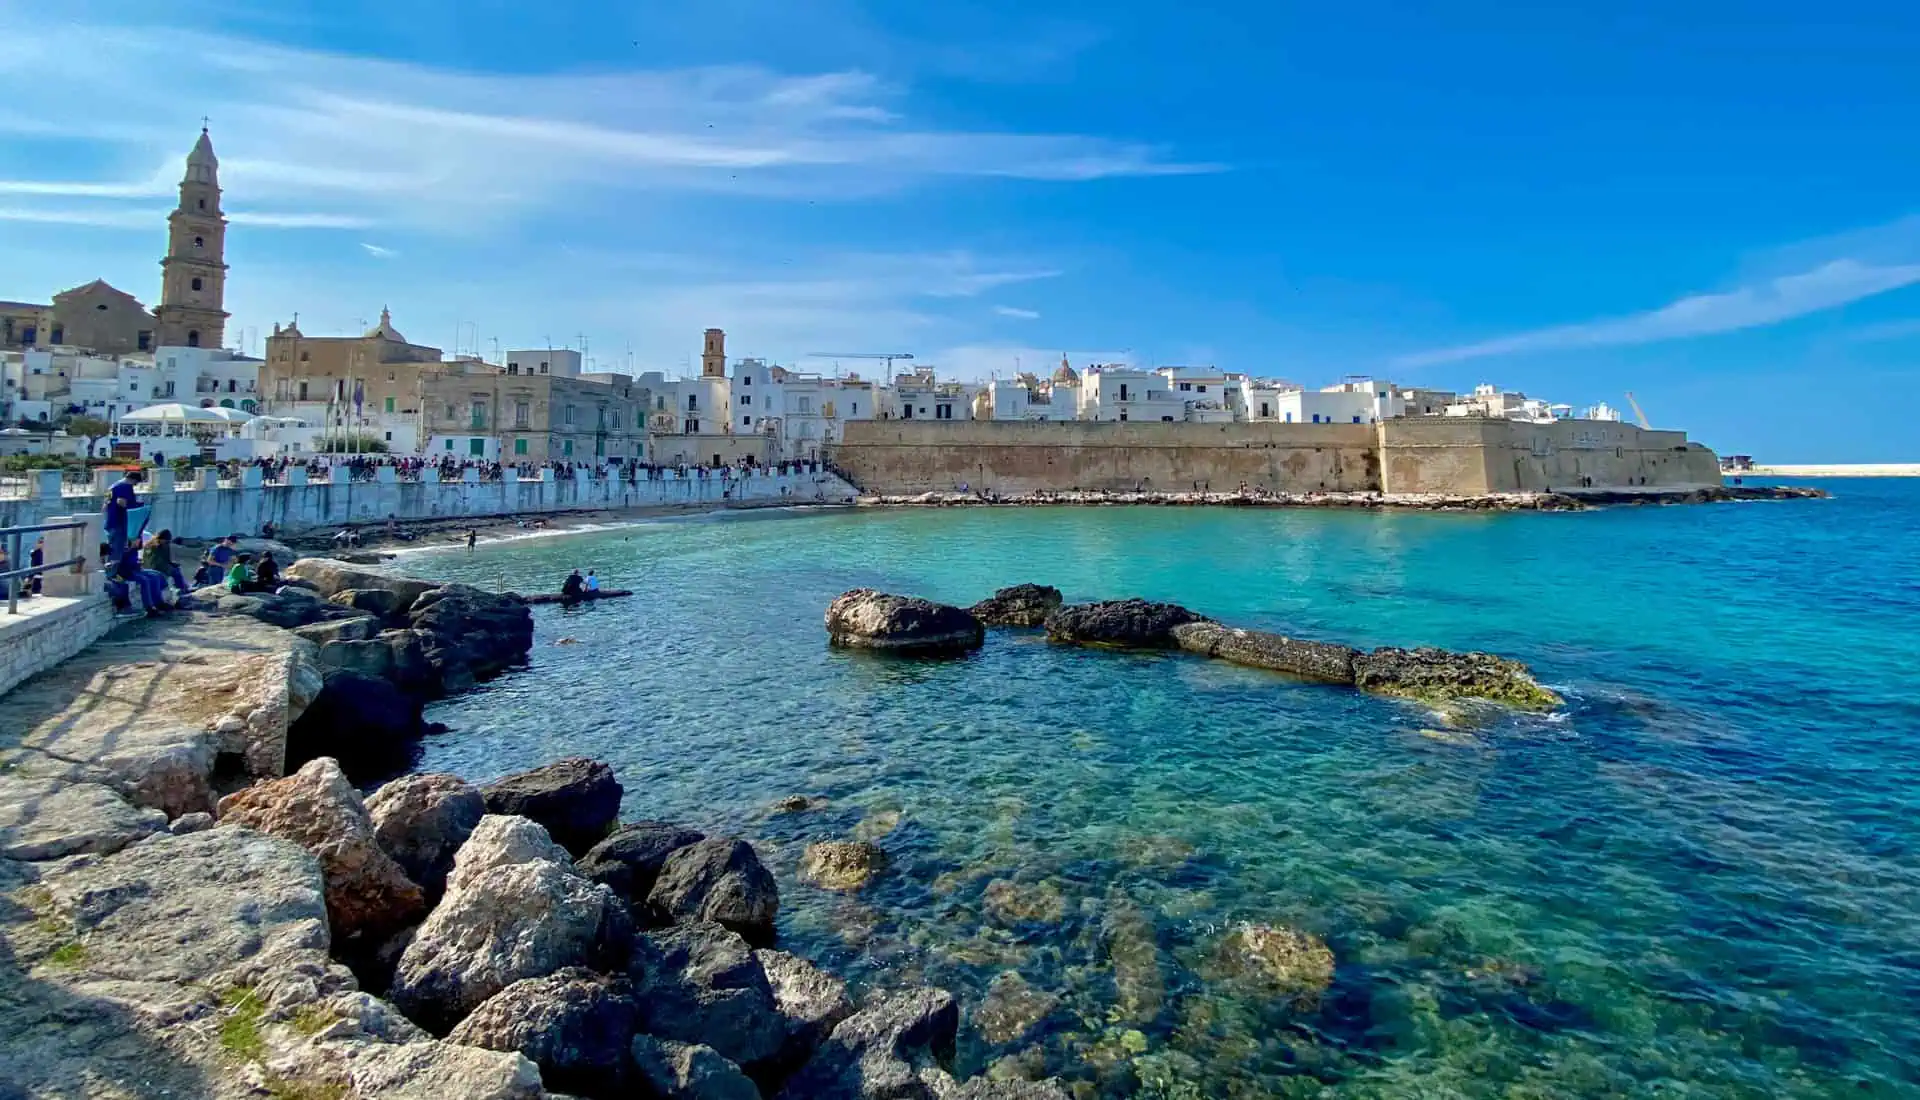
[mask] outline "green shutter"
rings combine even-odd
[[[516,439],[514,443],[514,453],[517,455],[524,455],[528,453],[528,441],[524,438],[520,439]]]

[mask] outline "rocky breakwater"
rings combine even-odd
[[[224,616],[243,616],[285,629],[317,646],[314,659],[323,676],[322,689],[290,735],[289,762],[296,765],[321,755],[334,756],[354,778],[390,774],[405,767],[412,742],[423,732],[422,709],[428,701],[461,691],[525,661],[532,644],[532,613],[519,596],[494,594],[462,584],[446,584],[391,575],[328,558],[306,558],[285,568],[282,586],[272,593],[233,595],[222,589],[203,589],[203,604]]]
[[[973,492],[933,491],[909,495],[869,495],[858,498],[859,505],[897,507],[1111,505],[1430,510],[1435,511],[1570,511],[1602,506],[1632,504],[1689,504],[1829,497],[1827,491],[1810,487],[1737,485],[1688,488],[1640,488],[1466,493],[1407,493],[1315,491],[1283,492],[1255,489],[1216,491],[1040,490],[1008,494]]]

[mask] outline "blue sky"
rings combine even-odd
[[[1683,427],[1710,446],[1783,460],[1920,460],[1913,401],[1920,367],[1920,8],[1887,0],[1823,6],[1760,0],[1519,6],[1493,2],[1294,4],[706,1],[701,4],[396,0],[301,4],[252,0],[0,0],[0,298],[38,299],[98,276],[153,302],[170,192],[202,115],[211,116],[229,206],[232,332],[262,334],[297,311],[310,334],[351,331],[388,306],[409,338],[454,350],[587,342],[602,369],[686,369],[708,324],[728,328],[731,351],[792,362],[811,350],[907,352],[968,378],[1059,358],[1200,362],[1319,386],[1351,373],[1463,389],[1483,380],[1578,405],[1635,392],[1657,426]]]

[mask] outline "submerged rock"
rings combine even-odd
[[[972,1024],[989,1043],[1002,1044],[1017,1041],[1056,1007],[1060,999],[1058,995],[1035,989],[1016,971],[1008,970],[1001,973],[991,984],[984,998],[971,1014]]]
[[[1363,690],[1427,700],[1478,698],[1529,709],[1550,709],[1564,700],[1538,683],[1523,663],[1481,652],[1459,653],[1427,647],[1412,650],[1385,647],[1357,655],[1354,662],[1355,684]]]
[[[761,965],[772,991],[776,1007],[785,1022],[786,1034],[779,1060],[784,1065],[799,1065],[854,1008],[848,996],[845,981],[814,966],[807,961],[786,952],[763,949],[754,952],[754,957]]]
[[[827,889],[845,891],[859,890],[887,863],[886,853],[876,845],[861,841],[828,841],[810,844],[805,851],[800,867],[801,878]]]
[[[782,1089],[778,1100],[933,1100],[944,1095],[935,1088],[955,1085],[942,1069],[953,1057],[959,1018],[958,1004],[950,994],[935,988],[883,995],[839,1024],[819,1051]]]
[[[855,589],[835,599],[826,612],[825,623],[831,644],[911,655],[927,655],[964,652],[979,648],[984,642],[984,630],[979,621],[962,609],[914,597],[895,596],[870,589]]]
[[[1101,943],[1111,967],[1118,996],[1117,1009],[1120,1021],[1137,1025],[1149,1023],[1159,1015],[1165,1002],[1166,990],[1155,926],[1147,914],[1124,895],[1116,891],[1110,898],[1100,929]]]
[[[1213,622],[1195,622],[1174,627],[1172,634],[1180,649],[1246,666],[1278,671],[1305,678],[1341,684],[1352,684],[1355,678],[1354,661],[1358,651],[1348,646],[1292,638],[1282,635],[1227,627]]]
[[[1048,616],[1044,623],[1048,640],[1083,645],[1136,649],[1170,649],[1178,646],[1173,633],[1175,628],[1190,623],[1207,621],[1204,617],[1176,604],[1151,602],[1135,599],[1063,606]]]
[[[448,1042],[498,1051],[519,1052],[539,1066],[545,1086],[593,1096],[620,1095],[628,1084],[628,1050],[637,1026],[639,1008],[626,981],[571,967],[546,976],[516,981],[483,1003],[449,1033]]]
[[[1065,917],[1065,900],[1057,887],[1050,880],[1032,884],[1019,883],[1006,879],[996,879],[988,883],[983,893],[983,903],[988,916],[1004,924],[1039,923],[1048,924],[1057,923]]]
[[[607,764],[586,758],[571,758],[505,777],[482,788],[488,813],[523,816],[545,827],[553,839],[577,857],[584,854],[607,836],[617,817],[624,790]]]
[[[480,791],[457,777],[438,773],[404,776],[380,787],[365,803],[381,845],[431,897],[437,899],[443,891],[456,856],[486,813]]]
[[[1309,1009],[1317,1006],[1321,995],[1332,982],[1336,961],[1332,950],[1317,937],[1288,928],[1245,923],[1223,936],[1202,976],[1210,980],[1226,980],[1251,985],[1268,994],[1291,1000],[1296,1008]]]
[[[613,889],[617,895],[635,904],[644,903],[668,857],[675,851],[704,840],[704,834],[664,822],[637,822],[618,826],[612,834],[597,844],[578,862],[577,869],[580,873]]]
[[[1060,590],[1054,587],[1034,584],[1021,584],[999,589],[990,597],[974,605],[968,610],[981,623],[992,626],[1029,627],[1041,627],[1050,613],[1062,606],[1063,600]]]
[[[310,762],[286,778],[262,782],[222,799],[218,816],[223,826],[246,826],[296,843],[318,857],[325,878],[328,915],[336,937],[383,936],[414,920],[426,907],[422,890],[378,843],[372,818],[335,760],[324,757]]]
[[[667,857],[647,898],[648,908],[659,918],[670,922],[714,921],[756,941],[771,940],[779,900],[777,884],[748,843],[736,839],[712,838],[675,850]]]

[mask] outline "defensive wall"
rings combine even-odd
[[[1379,488],[1375,429],[1366,425],[1264,423],[932,421],[848,421],[832,454],[833,464],[865,493],[905,494],[952,490],[960,485],[1006,493],[1077,489],[1175,491],[1234,489],[1241,484],[1278,490],[1364,491]]]
[[[960,485],[1007,494],[1047,490],[1162,491],[1233,490],[1242,485],[1286,494],[1320,491],[1468,495],[1555,490],[1646,488],[1676,489],[1720,485],[1717,456],[1677,431],[1651,431],[1618,422],[1568,420],[1545,425],[1484,418],[1397,418],[1374,425],[1274,423],[922,421],[848,421],[831,460],[862,492],[894,495],[955,490]]]
[[[151,470],[139,496],[153,508],[147,530],[169,529],[182,538],[213,538],[232,533],[255,534],[268,521],[287,532],[344,525],[380,523],[392,515],[402,522],[674,506],[718,507],[741,502],[842,500],[854,492],[843,480],[829,473],[764,473],[723,479],[713,470],[705,478],[668,469],[660,480],[629,481],[616,477],[563,479],[548,470],[523,478],[508,469],[499,480],[483,481],[471,469],[460,479],[442,481],[434,468],[423,470],[418,480],[401,480],[393,467],[377,467],[372,481],[310,481],[302,467],[289,469],[286,483],[265,484],[259,468],[247,467],[235,482],[221,483],[207,470],[191,485],[176,485],[171,470]],[[25,497],[0,500],[0,527],[32,524],[77,513],[98,513],[104,506],[106,488],[119,474],[101,470],[91,488],[79,493],[63,493],[59,471],[35,471]]]

